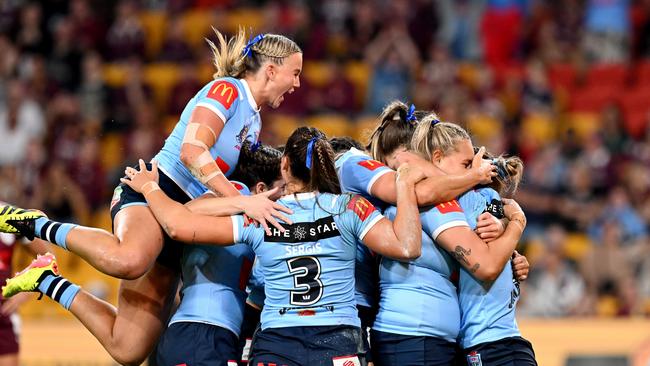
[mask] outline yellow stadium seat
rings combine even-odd
[[[577,112],[566,115],[564,120],[559,129],[565,134],[568,130],[572,130],[578,138],[583,139],[593,134],[599,130],[601,123],[598,114],[583,112]]]
[[[328,138],[339,136],[349,136],[352,125],[350,121],[342,115],[332,114],[325,114],[323,115],[318,115],[307,119],[307,125],[320,129],[326,134]]]
[[[468,117],[467,125],[470,133],[480,141],[476,141],[484,144],[496,136],[502,134],[502,123],[498,120],[488,115],[482,114],[473,114]]]
[[[153,64],[148,64],[144,70],[144,81],[152,88],[154,95],[155,103],[159,110],[164,110],[172,89],[179,77],[179,68],[176,64],[168,63],[157,63]]]
[[[462,63],[458,69],[458,77],[461,82],[471,88],[475,88],[478,84],[479,76],[480,71],[476,65],[471,63]]]
[[[598,299],[596,305],[596,314],[600,317],[614,317],[618,314],[619,304],[616,298],[612,296],[603,296]]]
[[[374,130],[379,122],[378,118],[374,116],[363,116],[358,119],[352,128],[351,135],[354,139],[358,141],[365,146],[368,142],[373,130]]]
[[[538,144],[543,144],[556,138],[557,134],[557,125],[550,115],[536,113],[526,116],[522,122],[522,133],[528,138]]]
[[[210,63],[204,62],[206,63],[202,63],[196,67],[197,71],[196,76],[200,83],[205,84],[213,80],[213,76],[216,71],[215,67],[211,61]]]
[[[568,258],[578,261],[585,256],[590,249],[592,245],[589,239],[586,234],[580,233],[574,233],[568,235],[563,249],[564,253]]]
[[[363,105],[367,94],[367,90],[370,79],[371,73],[371,69],[366,63],[362,62],[353,61],[346,64],[344,73],[346,78],[352,82],[355,86],[355,97],[357,105]]]
[[[264,16],[261,10],[250,8],[243,8],[239,9],[235,9],[229,12],[225,21],[225,26],[226,30],[232,33],[236,32],[241,26],[248,34],[252,29],[253,36],[259,32],[263,28],[264,22]]]
[[[285,143],[288,138],[293,132],[300,124],[298,119],[294,116],[290,115],[278,114],[274,114],[269,120],[268,128],[272,135],[275,140],[281,144]]]
[[[103,68],[103,74],[104,80],[107,86],[114,88],[120,87],[124,85],[126,81],[127,73],[126,67],[118,63],[106,63]]]
[[[329,64],[325,62],[309,61],[305,62],[303,70],[303,76],[308,83],[316,87],[323,87],[332,81],[333,77],[331,68]]]
[[[211,12],[204,10],[191,10],[182,14],[180,22],[185,36],[185,39],[191,47],[197,49],[203,45],[204,39],[211,32],[210,28],[213,24],[214,17]]]
[[[163,122],[163,130],[167,135],[171,134],[172,131],[178,122],[179,122],[180,116],[174,115],[169,115],[164,117]]]
[[[139,17],[140,20],[144,29],[146,42],[146,50],[147,54],[150,58],[154,58],[161,50],[165,37],[165,31],[168,26],[168,21],[166,13],[163,11],[144,11]]]
[[[124,144],[122,135],[115,133],[104,135],[101,141],[101,159],[102,165],[106,171],[112,170],[123,164]]]

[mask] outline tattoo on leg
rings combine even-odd
[[[455,248],[454,252],[452,254],[456,260],[460,263],[464,263],[465,265],[469,266],[469,261],[465,258],[470,255],[471,255],[471,249],[468,250],[459,245],[458,244]]]

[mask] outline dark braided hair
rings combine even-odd
[[[329,141],[335,154],[343,153],[354,147],[355,148],[362,151],[365,150],[361,143],[348,136],[344,137],[335,137],[330,139]]]
[[[272,187],[273,183],[281,177],[280,170],[280,162],[282,154],[276,149],[268,145],[262,145],[252,150],[253,144],[246,140],[242,145],[237,166],[229,178],[229,179],[238,181],[244,183],[251,189],[259,182],[265,183],[268,187]]]
[[[334,164],[334,153],[331,146],[323,132],[313,127],[299,127],[292,134],[286,142],[284,155],[289,159],[289,168],[292,176],[304,183],[308,191],[317,191],[323,193],[341,194],[341,190],[340,185]],[[308,145],[313,138],[317,138],[313,144],[311,169],[306,166],[306,157]]]

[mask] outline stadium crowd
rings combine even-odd
[[[373,121],[388,101],[405,98],[421,109],[436,110],[443,119],[463,124],[473,133],[476,145],[486,145],[490,151],[516,154],[524,158],[526,176],[517,198],[529,217],[523,249],[533,266],[520,303],[520,314],[534,317],[650,315],[650,243],[647,238],[650,204],[650,0],[565,0],[552,2],[529,0],[388,0],[379,2],[342,0],[306,1],[155,0],[106,2],[89,0],[62,0],[43,2],[12,0],[0,4],[0,199],[22,206],[43,208],[54,220],[92,225],[106,215],[112,187],[116,185],[125,165],[154,156],[187,101],[212,77],[211,53],[202,37],[212,37],[211,25],[231,33],[239,25],[286,34],[304,49],[305,65],[301,88],[277,110],[261,112],[266,128],[261,138],[266,143],[280,143],[298,124],[316,124],[331,134],[361,136],[368,121]]]

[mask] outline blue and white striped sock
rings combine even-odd
[[[53,221],[45,217],[41,217],[35,220],[35,236],[41,239],[48,241],[61,247],[67,250],[67,246],[66,241],[68,233],[75,227],[78,225]]]
[[[79,286],[70,282],[63,277],[49,274],[41,281],[38,287],[39,291],[62,305],[67,310],[69,309],[75,297],[80,290]]]

